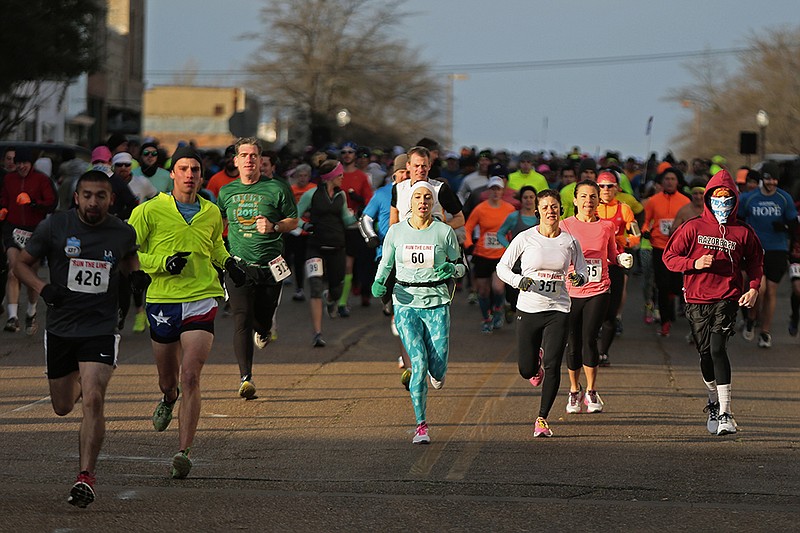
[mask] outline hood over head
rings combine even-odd
[[[704,203],[703,218],[717,224],[717,220],[711,209],[711,199],[715,190],[721,187],[725,187],[730,189],[735,199],[733,208],[728,216],[726,223],[735,221],[738,210],[739,194],[738,189],[733,178],[729,172],[723,169],[719,171],[711,178],[706,186],[704,197]]]

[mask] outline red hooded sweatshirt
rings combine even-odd
[[[663,260],[669,270],[684,273],[684,292],[687,303],[706,304],[726,300],[738,300],[744,292],[741,268],[745,270],[750,280],[748,289],[759,289],[763,271],[763,249],[753,229],[748,225],[736,219],[739,198],[737,188],[731,175],[724,169],[714,175],[708,183],[704,197],[704,209],[702,215],[686,221],[671,236],[664,251]],[[714,190],[722,185],[729,188],[736,197],[736,203],[725,224],[719,224],[710,208],[710,199]],[[707,253],[714,257],[711,267],[700,270],[694,268],[694,261]]]

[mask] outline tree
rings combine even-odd
[[[747,50],[738,56],[738,69],[728,76],[711,57],[687,66],[697,83],[671,92],[667,98],[694,109],[694,117],[683,122],[681,134],[674,139],[682,151],[691,155],[708,157],[714,153],[727,156],[730,168],[735,168],[745,160],[738,153],[739,131],[757,131],[755,117],[760,108],[768,111],[770,120],[766,152],[800,154],[800,42],[800,27],[775,29],[762,36],[753,35],[748,40]]]
[[[251,88],[278,106],[292,108],[296,117],[306,117],[309,132],[315,132],[316,141],[335,141],[345,137],[369,145],[408,144],[425,135],[436,135],[440,130],[437,121],[443,87],[433,76],[427,63],[420,59],[422,54],[397,37],[398,22],[409,16],[401,8],[403,1],[351,0],[269,0],[260,13],[266,29],[253,37],[263,39],[256,59],[247,67],[256,78]],[[341,131],[334,117],[343,107],[351,112],[352,122]],[[323,139],[319,132],[338,132]]]
[[[4,0],[3,13],[3,37],[2,56],[5,63],[0,69],[0,138],[4,137],[25,120],[36,108],[38,103],[50,95],[43,94],[42,81],[66,82],[85,72],[92,72],[97,66],[102,49],[97,43],[99,21],[103,19],[105,3],[93,0]]]

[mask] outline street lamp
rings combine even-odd
[[[765,161],[766,135],[766,129],[769,124],[769,118],[767,112],[762,109],[757,112],[756,117],[756,122],[760,129],[760,157],[761,161]]]
[[[447,132],[446,147],[449,150],[453,150],[453,114],[454,90],[454,80],[468,80],[469,78],[468,74],[460,74],[452,73],[448,75],[448,86],[446,104],[447,121],[446,128]]]

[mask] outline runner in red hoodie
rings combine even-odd
[[[730,408],[731,370],[726,348],[727,340],[734,333],[736,314],[739,306],[751,308],[756,302],[763,269],[763,249],[752,227],[736,220],[738,197],[737,188],[731,175],[725,170],[720,170],[708,183],[704,197],[704,209],[702,215],[688,220],[672,234],[664,251],[663,260],[669,270],[684,273],[684,293],[687,304],[686,312],[700,357],[702,375],[708,391],[709,401],[704,411],[708,413],[707,428],[711,434],[722,435],[737,432]],[[746,291],[741,271],[743,267],[751,281]]]

